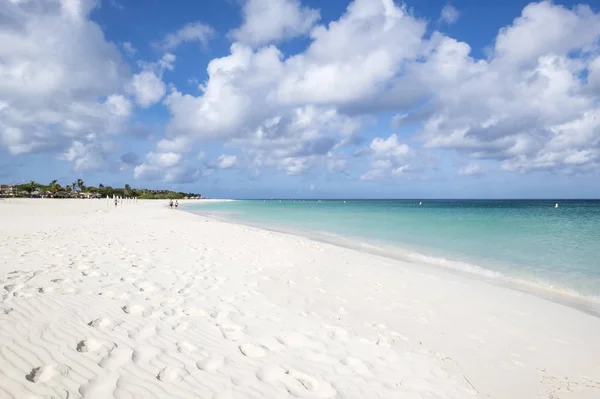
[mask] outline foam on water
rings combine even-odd
[[[306,236],[414,263],[431,265],[493,279],[544,289],[549,292],[581,296],[591,299],[600,298],[600,260],[596,257],[600,250],[600,201],[427,201],[423,200],[375,201],[342,200],[337,201],[262,200],[194,205],[189,205],[188,210],[219,218]]]

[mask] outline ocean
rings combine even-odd
[[[337,200],[241,200],[239,201],[191,204],[184,206],[187,210],[216,218],[305,236],[350,246],[418,264],[426,264],[538,289],[567,294],[600,302],[600,201],[594,200]]]

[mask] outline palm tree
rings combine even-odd
[[[73,188],[69,185],[66,185],[65,190],[67,193],[71,193],[72,189]]]
[[[54,194],[61,189],[60,185],[58,183],[57,185],[57,180],[52,180],[49,185],[48,187],[48,191],[49,191],[53,194]]]
[[[79,190],[79,191],[83,191],[86,187],[82,179],[80,178],[79,178],[76,183]]]
[[[72,190],[75,191],[77,187],[77,183],[75,182],[73,182],[71,186],[72,186]]]
[[[30,182],[27,186],[29,187],[25,189],[27,190],[30,194],[37,189],[38,185],[35,181],[30,181]]]
[[[105,187],[101,182],[98,187],[99,188],[104,188]]]

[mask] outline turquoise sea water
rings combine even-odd
[[[332,238],[341,237],[385,251],[394,257],[417,263],[426,263],[492,278],[504,279],[547,289],[563,291],[598,300],[600,296],[600,201],[586,200],[566,201],[518,200],[268,200],[254,200],[187,205],[189,211],[228,220],[280,230]]]

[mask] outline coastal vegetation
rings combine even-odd
[[[59,184],[57,180],[53,180],[47,184],[40,183],[33,181],[26,183],[11,186],[3,184],[0,188],[0,196],[23,197],[40,197],[63,198],[101,198],[117,196],[122,197],[134,197],[140,199],[198,199],[203,198],[201,194],[193,193],[178,192],[169,190],[163,190],[132,188],[129,184],[125,184],[122,188],[118,187],[106,186],[102,183],[97,186],[88,185],[80,178],[70,184],[63,185]]]

